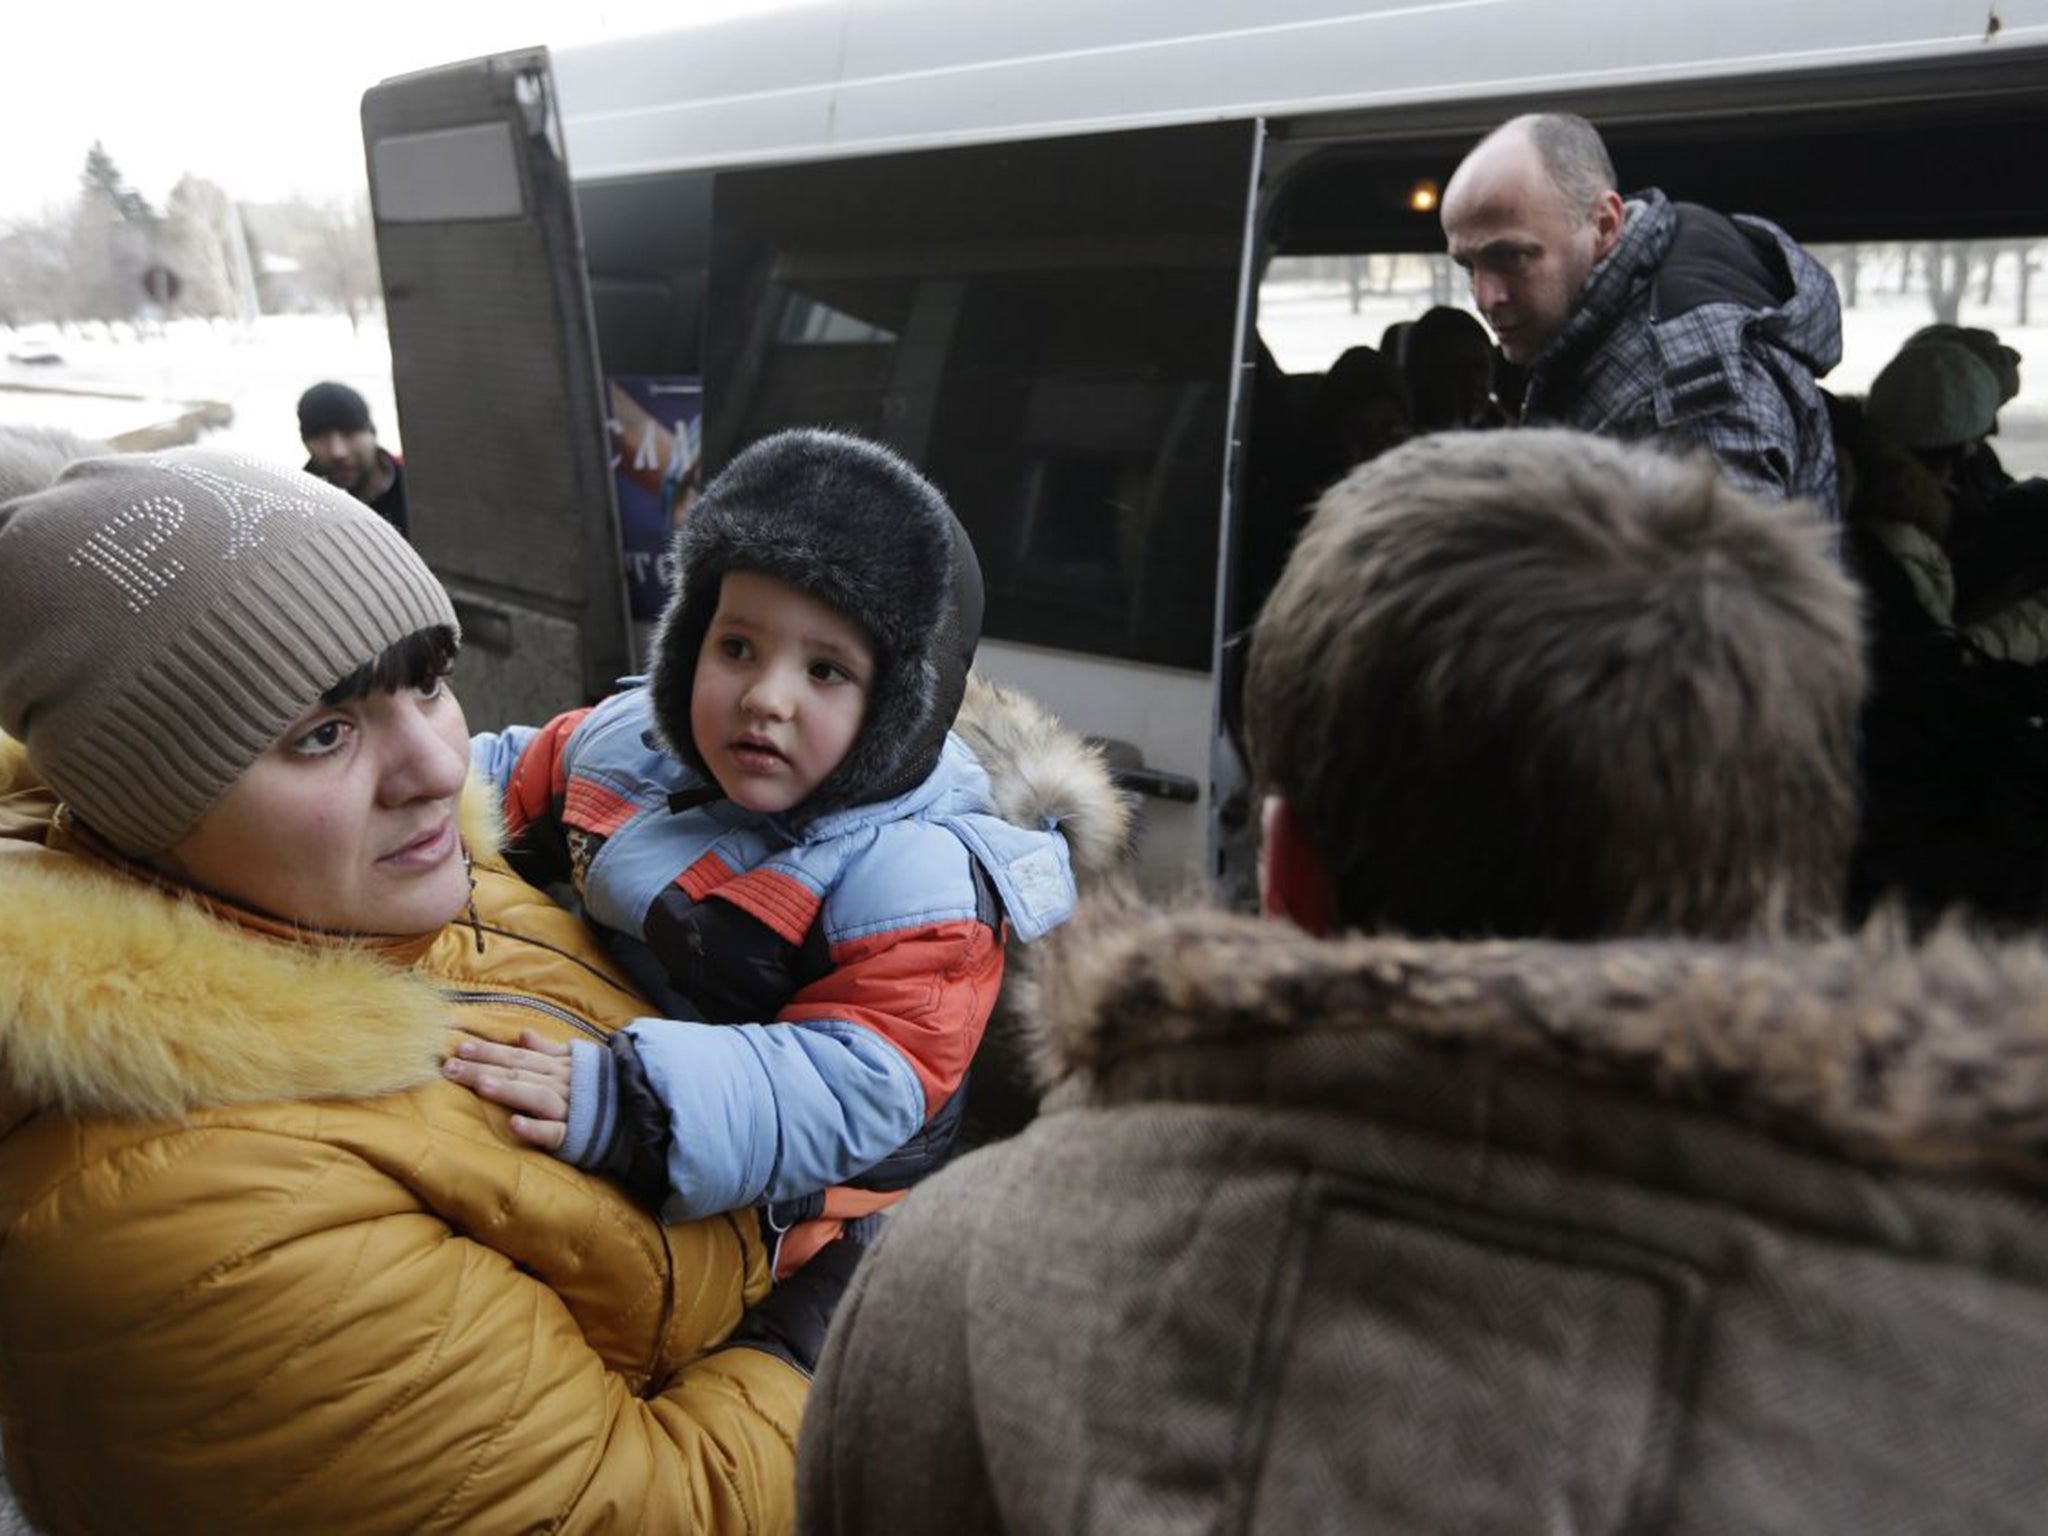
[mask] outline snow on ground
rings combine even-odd
[[[117,398],[73,393],[42,392],[16,388],[10,371],[0,370],[0,420],[10,424],[62,428],[90,440],[105,440],[140,426],[176,418],[187,408],[182,403],[150,396],[124,395]]]
[[[97,328],[60,336],[43,326],[34,331],[64,359],[57,364],[0,361],[0,421],[65,427],[86,437],[103,438],[173,419],[198,402],[223,401],[235,411],[231,426],[206,433],[203,443],[295,466],[305,461],[296,424],[296,399],[312,383],[330,379],[348,384],[365,396],[384,447],[401,447],[386,336],[380,316],[352,332],[346,317],[327,315],[262,316],[249,328],[200,320],[171,321],[158,334],[136,339],[124,327],[109,337]],[[17,337],[0,327],[0,359],[16,347]]]

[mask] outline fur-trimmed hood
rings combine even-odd
[[[1541,1069],[1641,1098],[1702,1108],[1883,1165],[1995,1171],[2032,1186],[2048,1185],[2048,951],[2035,944],[1988,945],[1951,930],[1919,945],[1876,927],[1857,937],[1810,944],[1716,945],[1675,941],[1445,943],[1359,936],[1319,941],[1282,922],[1203,911],[1164,913],[1101,900],[1086,905],[1052,942],[1040,972],[1040,1075],[1093,1102],[1191,1097],[1247,1103],[1286,1103],[1294,1084],[1272,1061],[1275,1049],[1317,1037],[1319,1069],[1351,1061],[1361,1082],[1385,1068],[1389,1053],[1481,1056],[1507,1069]],[[1321,1105],[1343,1097],[1320,1084]]]
[[[1116,787],[1101,751],[1083,742],[1031,697],[970,672],[954,731],[972,748],[989,778],[994,811],[1004,820],[1031,829],[1055,825],[1068,843],[1076,884],[1085,893],[1118,870],[1131,849],[1132,815],[1129,801]]]
[[[63,820],[49,830],[51,846],[22,834],[49,802],[15,744],[0,736],[0,830],[12,819],[13,836],[0,836],[0,1107],[0,1126],[34,1105],[125,1118],[177,1117],[201,1108],[270,1101],[376,1096],[433,1078],[454,1018],[444,991],[417,965],[435,939],[322,941],[160,884],[83,851]],[[488,796],[472,786],[463,804],[463,832],[472,849],[495,850],[498,832]]]

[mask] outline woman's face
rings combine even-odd
[[[295,721],[161,861],[163,868],[194,885],[279,918],[330,931],[410,935],[433,931],[462,912],[469,890],[456,813],[468,766],[466,721],[444,680],[387,693],[374,689],[363,699],[316,707]]]

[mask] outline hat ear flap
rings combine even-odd
[[[701,773],[708,771],[695,745],[691,722],[691,708],[697,662],[715,609],[720,577],[685,571],[685,584],[678,590],[663,617],[656,636],[648,684],[650,707],[657,733],[671,755]]]

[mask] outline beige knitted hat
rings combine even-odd
[[[415,631],[457,624],[447,593],[402,537],[366,505],[307,474],[216,451],[181,450],[154,455],[99,458],[75,462],[50,488],[0,506],[0,726],[25,744],[32,763],[89,825],[131,856],[152,854],[174,844],[300,714],[333,685]]]

